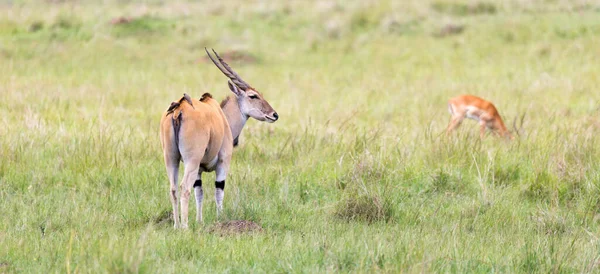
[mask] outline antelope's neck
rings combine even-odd
[[[240,135],[243,128],[249,117],[241,113],[239,105],[236,98],[232,97],[228,97],[222,102],[221,107],[223,111],[230,126],[231,132],[234,140]]]

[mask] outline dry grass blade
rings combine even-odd
[[[518,136],[520,136],[521,131],[523,126],[524,120],[526,116],[526,112],[520,116],[516,116],[513,120],[512,126],[514,131],[517,135]],[[517,118],[519,118],[519,127],[517,127]]]

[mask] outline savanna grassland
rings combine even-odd
[[[2,1],[0,5],[0,273],[37,272],[171,273],[176,272],[541,272],[600,272],[600,1],[514,1],[403,1],[261,1],[185,2],[149,1],[60,2]],[[204,46],[235,57],[231,64],[245,80],[262,92],[281,117],[273,125],[250,120],[236,149],[227,183],[222,220],[217,220],[214,199],[214,174],[205,174],[204,224],[194,223],[195,207],[190,203],[190,230],[173,230],[167,180],[158,134],[158,123],[164,110],[185,92],[197,98],[206,91],[221,99],[230,93],[224,76],[205,59]],[[445,104],[450,97],[465,93],[476,94],[494,102],[510,128],[520,128],[518,138],[511,142],[489,136],[479,141],[477,123],[467,120],[451,138],[442,134],[450,118]],[[250,220],[263,228],[252,233],[222,233],[220,225],[229,220]]]

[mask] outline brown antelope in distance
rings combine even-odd
[[[447,129],[447,134],[449,134],[460,125],[465,118],[469,118],[478,121],[480,125],[480,138],[484,137],[486,128],[487,128],[497,135],[513,139],[515,139],[507,129],[499,113],[494,105],[490,102],[481,98],[471,95],[462,95],[448,100],[448,109],[452,117]]]
[[[170,184],[169,196],[173,207],[174,227],[187,228],[189,199],[192,187],[195,193],[197,210],[197,221],[202,222],[202,209],[203,193],[201,177],[203,172],[216,172],[216,189],[215,196],[218,216],[222,210],[222,205],[224,194],[225,179],[229,169],[234,143],[236,143],[243,128],[249,117],[272,123],[278,120],[278,115],[260,93],[239,77],[222,59],[213,49],[216,59],[205,49],[212,62],[229,78],[228,85],[233,95],[228,97],[219,104],[209,93],[205,93],[199,100],[192,99],[186,94],[177,102],[173,102],[161,119],[160,136],[166,168]],[[184,174],[181,183],[181,194],[179,198],[177,180],[180,161],[184,163]],[[178,209],[178,198],[180,199],[181,216]]]

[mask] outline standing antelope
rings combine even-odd
[[[217,208],[217,217],[221,213],[224,194],[225,180],[230,164],[234,142],[237,146],[237,141],[242,130],[249,117],[272,123],[278,119],[278,115],[258,91],[241,79],[237,73],[232,70],[213,49],[216,59],[205,49],[209,57],[219,70],[229,78],[228,85],[234,96],[229,96],[219,104],[209,93],[205,93],[200,100],[191,99],[186,93],[178,102],[173,102],[161,119],[160,136],[166,168],[170,184],[169,196],[173,207],[174,226],[184,228],[188,227],[188,209],[190,192],[193,185],[195,194],[197,210],[197,221],[202,223],[202,209],[203,193],[201,177],[202,172],[216,172],[216,189],[215,196]],[[184,165],[184,174],[181,183],[181,222],[179,217],[178,202],[178,189],[177,180],[180,160]]]
[[[480,125],[480,138],[483,138],[485,134],[485,129],[488,128],[497,135],[506,137],[510,139],[514,138],[507,129],[500,115],[494,105],[490,102],[478,97],[471,95],[463,95],[453,98],[448,101],[448,109],[452,117],[447,129],[447,134],[448,134],[459,126],[465,118],[469,118],[478,121]]]

